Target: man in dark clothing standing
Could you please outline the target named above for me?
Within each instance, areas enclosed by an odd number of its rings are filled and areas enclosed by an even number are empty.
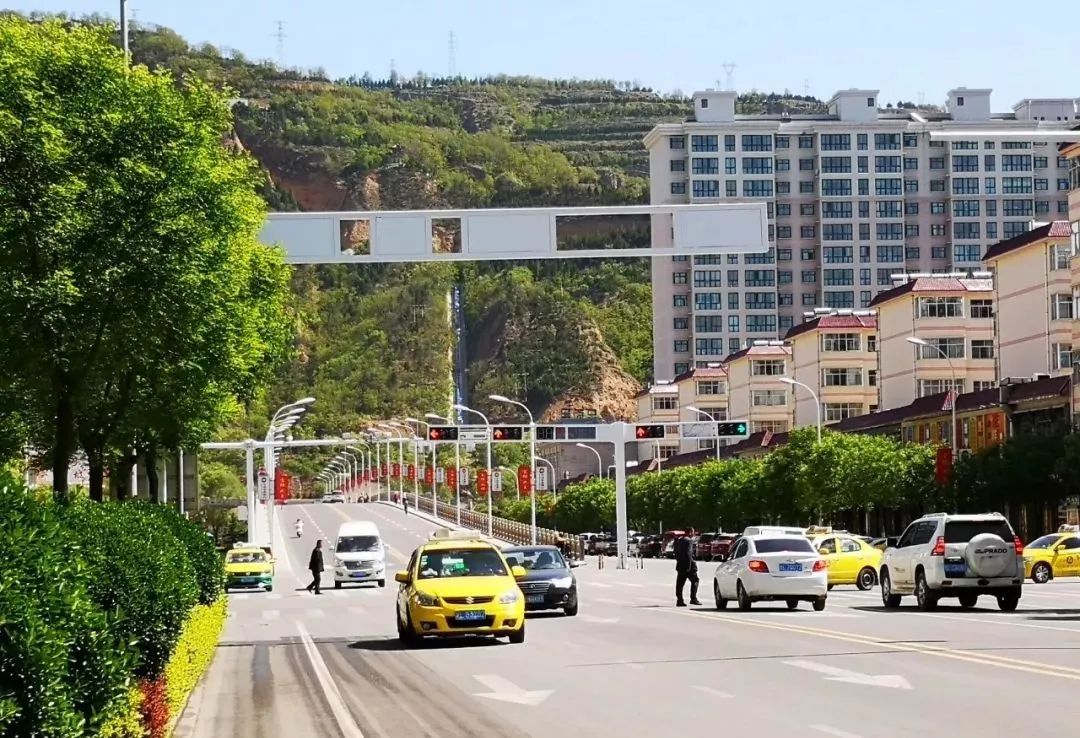
[[[405,514],[408,515],[409,508],[409,504],[407,495],[403,495],[402,501]]]
[[[697,605],[701,604],[697,597],[699,582],[696,563],[693,557],[693,548],[691,540],[686,534],[682,534],[676,540],[673,546],[677,576],[676,585],[677,607],[685,607],[686,603],[683,598],[683,591],[686,581],[690,580],[690,604]]]
[[[323,568],[322,539],[316,541],[309,560],[309,569],[312,573],[313,579],[312,583],[306,588],[308,592],[313,592],[317,595],[321,595],[321,591],[320,587]]]

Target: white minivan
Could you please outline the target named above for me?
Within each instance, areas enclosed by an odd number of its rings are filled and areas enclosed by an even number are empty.
[[[334,547],[334,556],[333,567],[335,588],[340,589],[344,583],[377,583],[379,587],[384,587],[386,580],[386,549],[376,525],[370,521],[350,521],[340,525]]]

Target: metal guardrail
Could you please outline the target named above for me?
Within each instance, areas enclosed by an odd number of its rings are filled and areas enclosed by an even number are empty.
[[[499,517],[492,517],[492,533],[493,537],[519,545],[531,544],[531,525]],[[560,535],[569,545],[571,555],[576,559],[584,559],[583,542],[574,534],[560,533],[554,530],[537,527],[537,543],[545,545],[556,545]],[[456,524],[458,520],[458,511],[453,505],[440,502],[435,510],[430,499],[420,498],[419,509],[449,523]],[[480,531],[487,531],[488,514],[464,509],[460,513],[460,521],[463,526]]]

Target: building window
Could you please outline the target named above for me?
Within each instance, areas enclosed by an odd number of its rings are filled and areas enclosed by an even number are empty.
[[[737,180],[725,180],[725,192],[726,196],[731,197],[736,197],[738,193],[737,190]]]
[[[718,269],[716,270],[696,270],[694,273],[694,287],[719,287],[723,285],[723,271]]]
[[[717,338],[705,339],[699,338],[695,340],[695,354],[698,356],[722,356],[724,344],[722,338]]]
[[[979,171],[979,159],[978,155],[952,155],[953,172],[975,172]]]
[[[1002,214],[1006,217],[1024,217],[1031,216],[1033,211],[1032,206],[1032,200],[1026,199],[1004,199],[1002,202]]]
[[[973,391],[980,391],[992,389],[996,386],[995,382],[991,380],[974,380],[973,383]]]
[[[678,150],[685,149],[685,136],[670,136],[669,139],[669,145],[670,149],[674,150]]]
[[[878,371],[875,369],[870,369],[867,373],[867,385],[872,387],[877,385],[877,377]]]
[[[734,152],[736,149],[736,139],[735,135],[728,134],[730,135],[725,135],[724,142],[724,147],[725,151],[730,152]]]
[[[747,292],[745,295],[745,304],[747,310],[774,310],[776,306],[776,294],[773,292]],[[729,299],[733,294],[737,296],[738,293],[730,293]],[[736,304],[735,309],[739,306]]]
[[[723,333],[724,327],[723,316],[717,315],[695,315],[695,331],[698,333]]]
[[[819,148],[824,151],[851,150],[851,138],[850,134],[820,134],[819,139]]]
[[[971,342],[971,359],[994,359],[994,341],[991,339],[973,339]]]
[[[801,297],[801,302],[803,306],[812,306],[816,305],[817,301],[817,293],[803,293]]]
[[[785,360],[774,360],[755,360],[751,361],[751,376],[782,376],[785,372]]]
[[[673,276],[673,284],[688,284],[688,273],[684,271],[682,272],[674,272],[672,276]]]
[[[917,345],[918,358],[928,360],[942,359],[942,353],[950,359],[964,358],[965,350],[963,337],[945,337],[943,338],[930,338],[926,340],[929,345]]]
[[[679,353],[689,353],[689,341],[685,339],[678,339],[673,341],[673,348],[674,352]]]
[[[931,380],[918,380],[918,396],[922,397],[954,391],[961,393],[964,391],[964,379],[956,379],[955,382],[951,379],[933,379]]]
[[[779,149],[783,148],[784,149],[790,148],[790,137],[785,135],[777,135],[774,139],[775,148]]]
[[[825,422],[831,422],[840,421],[852,417],[863,415],[863,405],[855,403],[824,403],[825,411],[824,416]]]
[[[742,160],[743,174],[756,175],[771,174],[773,171],[773,159],[770,157],[744,157]]]
[[[861,346],[860,335],[857,333],[827,333],[822,335],[822,350],[828,352],[840,352],[859,351]]]
[[[918,169],[918,161],[919,161],[917,157],[904,157],[903,164],[904,162],[904,171],[914,171]]]
[[[1055,370],[1066,369],[1072,366],[1072,344],[1057,343],[1052,345],[1052,368]]]
[[[852,269],[823,269],[823,284],[826,286],[850,286],[854,284],[854,277]]]
[[[676,255],[671,257],[672,262],[684,262],[688,261],[688,255]]]
[[[1070,268],[1071,248],[1070,244],[1056,244],[1052,246],[1050,254],[1050,262],[1052,270],[1066,270]]]
[[[906,224],[904,227],[904,232],[905,238],[917,238],[919,235],[919,226],[916,224]],[[908,255],[907,259],[915,258],[919,258],[918,253],[918,247],[914,248],[908,248],[907,251],[909,254],[914,251],[915,256]]]
[[[709,174],[719,174],[719,160],[715,157],[692,157],[692,173],[696,175]]]
[[[689,319],[686,317],[674,317],[673,320],[673,330],[689,330]]]
[[[775,168],[776,172],[786,172],[790,171],[790,159],[776,159],[775,164]]]
[[[1032,155],[1015,155],[1003,154],[1001,158],[1002,167],[1002,171],[1032,171]]]
[[[822,256],[824,263],[853,263],[853,247],[849,246],[824,246],[822,249]]]
[[[978,262],[981,258],[981,246],[978,244],[954,244],[953,249],[954,261],[959,262]]]
[[[728,315],[728,333],[740,333],[740,321],[738,315]]]
[[[854,308],[854,291],[833,291],[831,292],[826,292],[824,296],[824,306],[830,308]]]
[[[991,319],[994,317],[992,300],[984,299],[974,299],[970,301],[970,317],[974,319]]]
[[[670,191],[672,195],[686,195],[686,182],[678,181],[680,182],[672,182],[670,186]]]
[[[902,160],[900,156],[875,156],[875,173],[900,173],[902,170]]]
[[[773,197],[773,184],[771,180],[743,180],[743,197]]]
[[[688,306],[688,295],[684,294],[677,294],[673,296],[673,307],[680,308],[684,308]]]
[[[918,143],[918,135],[913,133],[909,134],[905,133],[903,137],[903,144],[905,148],[910,148],[917,147]]]
[[[784,390],[751,390],[751,405],[754,407],[782,407],[787,405],[787,392]]]
[[[686,163],[685,159],[672,159],[670,162],[670,172],[686,172]]]
[[[1034,188],[1035,192],[1042,191],[1047,191],[1049,188],[1048,180],[1041,178],[1037,178],[1033,180]]]
[[[875,142],[875,149],[882,150],[897,150],[901,148],[901,134],[897,133],[877,133],[874,138]]]
[[[719,184],[718,180],[694,180],[692,188],[694,197],[714,198],[719,197]]]
[[[919,318],[940,318],[963,317],[963,299],[959,297],[919,297],[918,302]]]
[[[678,398],[674,396],[664,395],[654,395],[652,398],[652,407],[653,411],[657,411],[674,410],[678,409]]]
[[[812,149],[814,145],[813,140],[813,135],[800,135],[798,140],[798,144],[800,149]]]
[[[1055,294],[1051,296],[1051,318],[1055,320],[1073,319],[1073,306],[1071,294]]]
[[[1008,239],[1013,238],[1027,232],[1029,225],[1029,221],[1005,221],[1003,229],[1003,238]]]
[[[721,298],[722,296],[720,292],[699,292],[694,295],[695,300],[694,305],[696,310],[722,310]]]
[[[776,226],[776,235],[777,239],[790,239],[792,236],[792,226]],[[788,250],[789,255],[791,250]]]
[[[783,306],[793,306],[793,295],[790,292],[778,293],[778,305]]]
[[[746,332],[751,333],[766,333],[775,334],[777,331],[777,316],[774,314],[770,315],[746,315]],[[775,310],[775,305],[770,294],[770,303]],[[755,306],[748,304],[747,309],[755,309]]]
[[[980,239],[981,227],[979,222],[953,222],[953,238],[959,240],[976,240]]]
[[[791,203],[776,203],[776,217],[786,217],[791,215]]]
[[[772,137],[770,134],[760,135],[742,135],[742,149],[745,151],[772,151]]]
[[[675,376],[681,375],[689,371],[689,362],[676,362],[674,365],[674,372]]]
[[[775,277],[773,272],[768,270],[746,270],[745,287],[772,287],[775,283]]]
[[[727,394],[727,382],[720,380],[705,380],[696,382],[696,394],[700,396],[719,395],[723,395]]]
[[[715,135],[693,135],[691,138],[691,150],[694,152],[714,152],[718,151],[718,137]]]
[[[816,283],[816,271],[812,270],[803,270],[801,273],[801,283],[806,284]]]

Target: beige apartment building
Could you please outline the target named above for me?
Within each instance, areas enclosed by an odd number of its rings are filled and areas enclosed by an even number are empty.
[[[805,321],[789,330],[784,338],[791,351],[791,378],[809,387],[814,396],[803,387],[796,386],[794,390],[794,428],[816,424],[819,410],[822,423],[830,423],[876,411],[878,406],[878,390],[877,319],[873,310],[834,310],[825,308],[804,314]],[[814,394],[818,399],[821,408],[815,407]]]
[[[776,341],[763,345],[755,345],[732,354],[725,361],[729,385],[728,412],[731,419],[749,421],[751,432],[767,431],[782,432],[792,429],[794,404],[792,398],[792,387],[781,380],[788,375],[791,359],[791,348]]]
[[[640,392],[637,397],[637,423],[642,424],[710,422],[710,418],[719,421],[728,419],[728,377],[726,369],[717,362],[708,366],[692,369],[678,376],[672,382],[662,382]],[[667,458],[678,453],[686,453],[715,447],[715,441],[689,438],[678,441],[673,438],[660,442],[659,447],[661,458]],[[638,459],[647,460],[655,457],[658,445],[655,441],[638,443]]]
[[[998,378],[995,357],[994,289],[991,278],[912,275],[906,281],[878,295],[870,305],[877,309],[879,407],[884,410],[905,406],[919,397],[952,390],[963,392],[977,391],[995,386]],[[908,338],[924,340],[928,345],[913,345]]]
[[[766,253],[654,258],[652,264],[654,323],[654,377],[667,379],[742,350],[756,340],[775,340],[794,327],[805,310],[820,307],[857,309],[869,307],[876,294],[893,287],[893,273],[943,273],[980,268],[986,247],[1029,231],[1031,221],[1064,218],[1068,210],[1068,164],[1054,136],[1080,121],[1080,104],[1074,98],[1023,100],[1006,113],[992,113],[990,89],[951,89],[942,112],[882,108],[878,90],[842,89],[828,103],[827,113],[736,115],[736,92],[708,90],[694,93],[691,120],[657,125],[644,139],[649,154],[652,203],[766,202],[771,249]],[[670,228],[653,227],[654,244],[671,244]]]
[[[1063,220],[1043,224],[1014,238],[999,242],[988,249],[983,261],[995,274],[996,306],[995,356],[998,377],[1032,378],[1036,375],[1065,374],[1071,373],[1074,321],[1075,314],[1070,265],[1072,254],[1069,223]]]
[[[1073,330],[1072,343],[1073,347],[1072,366],[1073,371],[1072,396],[1074,420],[1080,416],[1080,142],[1068,144],[1064,144],[1060,147],[1059,154],[1065,157],[1068,163],[1068,179],[1070,187],[1068,198],[1068,216],[1070,233],[1071,261],[1071,283],[1073,299]]]

